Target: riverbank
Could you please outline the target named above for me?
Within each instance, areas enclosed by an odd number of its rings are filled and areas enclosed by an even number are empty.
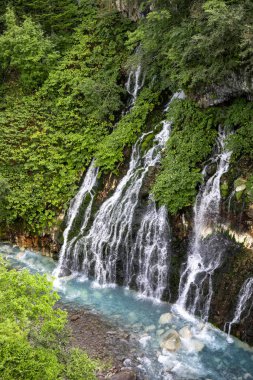
[[[111,323],[105,318],[91,310],[75,307],[61,303],[57,303],[59,307],[68,312],[68,325],[70,333],[70,343],[73,347],[77,347],[87,352],[90,357],[94,359],[98,359],[106,368],[97,374],[99,380],[109,379],[114,380],[140,380],[145,379],[138,369],[138,354],[137,349],[138,343],[130,332],[119,327]]]

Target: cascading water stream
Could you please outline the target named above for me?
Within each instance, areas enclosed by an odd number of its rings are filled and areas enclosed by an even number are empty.
[[[138,211],[138,207],[144,180],[151,167],[155,167],[159,163],[161,156],[161,151],[169,137],[171,126],[170,122],[164,121],[162,125],[162,129],[155,137],[153,146],[143,156],[141,152],[142,142],[149,133],[145,133],[136,143],[133,148],[128,171],[119,183],[112,196],[103,203],[95,216],[88,233],[83,234],[82,230],[69,246],[69,257],[75,258],[75,265],[69,264],[69,270],[79,270],[86,277],[92,276],[95,280],[93,285],[106,286],[121,283],[126,286],[134,285],[142,295],[161,299],[168,282],[169,253],[170,231],[167,219],[167,213],[165,207],[157,208],[154,201],[150,200],[144,211]],[[182,98],[182,93],[176,93],[172,99]]]
[[[67,226],[63,234],[63,245],[60,252],[58,265],[54,272],[55,277],[59,277],[63,271],[69,272],[69,270],[74,271],[78,271],[79,261],[78,239],[82,234],[88,223],[91,213],[94,196],[92,190],[96,183],[98,172],[99,169],[94,167],[94,160],[93,160],[87,172],[80,189],[71,202],[69,208],[66,222]],[[136,100],[138,92],[142,87],[144,83],[144,77],[140,83],[141,69],[140,64],[136,70],[137,71],[130,71],[126,86],[127,91],[132,96],[131,105],[133,106]],[[69,242],[69,235],[84,199],[89,193],[91,200],[90,201],[86,208],[83,218],[82,226],[78,235],[73,237]],[[73,256],[71,259],[72,252],[73,250]]]
[[[54,276],[58,277],[64,269],[69,269],[69,263],[70,259],[71,249],[76,239],[76,237],[69,241],[69,237],[76,218],[80,212],[80,208],[86,196],[88,195],[90,196],[90,200],[85,210],[81,230],[85,228],[88,222],[90,216],[94,195],[92,191],[96,183],[98,171],[98,169],[94,167],[94,162],[93,160],[85,176],[82,184],[78,192],[75,197],[71,201],[67,216],[67,226],[63,234],[64,241],[60,253],[58,265],[54,272]]]
[[[240,323],[242,314],[244,313],[246,309],[250,302],[251,302],[250,309],[252,308],[253,304],[253,278],[248,278],[244,283],[239,293],[238,298],[237,305],[235,311],[234,316],[231,322],[225,324],[225,331],[228,324],[228,335],[230,335],[232,326],[233,324]]]
[[[176,304],[177,308],[186,309],[193,314],[199,313],[204,321],[208,320],[209,310],[213,292],[212,285],[212,276],[215,270],[221,265],[222,257],[222,251],[218,250],[212,249],[210,241],[208,245],[204,239],[211,233],[210,224],[214,227],[218,223],[220,200],[221,200],[220,185],[221,177],[228,171],[231,152],[227,151],[225,147],[225,142],[227,135],[224,131],[219,130],[217,142],[217,151],[212,158],[210,163],[205,167],[202,173],[205,178],[209,167],[215,164],[217,168],[215,172],[206,182],[201,188],[197,196],[194,208],[194,224],[193,235],[189,249],[186,267],[182,274],[179,289],[179,297]]]
[[[148,206],[141,223],[141,225],[137,235],[137,238],[132,251],[132,258],[136,252],[139,258],[139,273],[137,277],[137,284],[139,293],[143,296],[148,297],[152,297],[159,300],[161,299],[167,286],[168,280],[168,272],[170,256],[168,255],[170,242],[170,228],[168,222],[166,207],[161,207],[157,209],[155,202],[152,201]]]
[[[161,149],[163,148],[169,136],[170,130],[170,123],[164,121],[162,131],[156,136],[154,145],[142,158],[141,151],[141,145],[147,134],[144,134],[133,147],[129,168],[127,174],[123,177],[112,196],[103,203],[95,217],[94,221],[87,236],[83,237],[79,243],[80,256],[82,252],[84,256],[82,271],[88,276],[92,271],[96,283],[100,285],[116,284],[117,280],[117,264],[120,259],[123,265],[123,283],[128,286],[132,279],[133,274],[133,258],[135,254],[133,247],[135,246],[134,233],[135,214],[139,199],[140,193],[144,179],[150,168],[154,166],[159,162]],[[155,206],[148,205],[148,209]]]
[[[135,102],[136,101],[139,90],[143,87],[145,81],[145,77],[143,73],[142,74],[142,69],[141,65],[139,65],[136,70],[131,70],[129,73],[128,79],[126,83],[126,88],[127,92],[131,95],[132,99],[131,100],[131,104],[132,106]]]

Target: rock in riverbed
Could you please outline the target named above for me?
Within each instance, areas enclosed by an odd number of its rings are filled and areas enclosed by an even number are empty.
[[[125,371],[122,371],[110,377],[110,380],[136,380],[136,374],[132,371],[128,371],[129,370]]]
[[[189,327],[187,326],[185,326],[179,330],[179,333],[180,337],[185,338],[183,339],[188,339],[192,338],[192,333]]]
[[[177,331],[172,329],[169,330],[161,336],[160,347],[163,348],[168,351],[172,351],[173,352],[178,350],[181,346],[181,342],[180,337]]]
[[[166,314],[162,314],[160,317],[159,322],[160,325],[167,324],[172,320],[172,316],[171,313],[164,313]]]

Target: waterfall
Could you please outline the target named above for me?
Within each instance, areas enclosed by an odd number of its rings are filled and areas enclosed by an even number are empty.
[[[92,271],[96,283],[100,285],[116,284],[117,280],[117,263],[121,259],[123,268],[123,281],[125,285],[129,285],[132,279],[134,262],[135,250],[134,230],[136,217],[136,210],[138,205],[140,193],[144,179],[150,168],[155,166],[159,162],[161,149],[163,148],[169,136],[170,130],[170,123],[163,121],[163,127],[160,133],[156,137],[153,145],[142,158],[141,152],[141,146],[144,139],[149,133],[143,134],[133,147],[129,168],[127,173],[119,183],[113,195],[103,203],[96,215],[88,234],[81,239],[78,246],[79,253],[84,255],[82,271],[88,276]],[[157,236],[158,228],[154,227],[157,235],[150,239],[150,243],[155,244],[153,241]],[[147,208],[147,212],[153,207],[151,203]],[[153,227],[158,222],[158,217],[156,223],[154,220]],[[141,225],[145,224],[144,220]]]
[[[71,271],[78,271],[80,266],[79,259],[80,244],[79,240],[89,221],[94,197],[92,190],[96,183],[98,171],[98,168],[94,168],[94,160],[93,160],[88,170],[81,186],[78,192],[71,202],[70,205],[67,216],[67,226],[63,234],[63,239],[64,239],[60,254],[58,266],[54,272],[54,276],[58,277],[64,272],[68,273]],[[136,100],[139,91],[142,87],[145,79],[144,76],[140,80],[142,73],[141,65],[139,65],[135,71],[131,70],[126,84],[126,88],[128,92],[132,97],[131,104],[133,106]],[[90,200],[85,210],[82,225],[79,234],[75,236],[69,241],[69,236],[76,218],[79,214],[80,208],[87,194],[90,196]],[[71,256],[73,250],[73,258]]]
[[[126,83],[126,88],[127,92],[131,95],[132,99],[131,100],[131,105],[133,105],[135,103],[139,90],[143,87],[145,79],[145,77],[142,73],[142,69],[141,65],[139,65],[136,70],[132,70],[129,72],[128,79]]]
[[[137,288],[141,296],[161,299],[168,286],[168,276],[170,260],[170,231],[166,207],[158,207],[152,199],[145,200],[142,196],[142,189],[151,168],[157,166],[161,158],[161,153],[169,137],[171,129],[171,123],[163,120],[161,129],[154,139],[153,144],[144,155],[142,151],[142,146],[145,138],[153,132],[144,133],[137,141],[133,147],[128,171],[118,184],[112,196],[101,205],[88,228],[94,195],[92,190],[96,183],[97,171],[92,164],[89,169],[78,193],[71,203],[67,220],[67,227],[64,232],[64,243],[61,250],[59,264],[54,274],[58,276],[68,271],[67,274],[75,272],[81,273],[85,278],[92,277],[94,286],[102,286],[115,285],[119,283]],[[89,201],[82,216],[82,224],[77,233],[73,233],[77,217],[81,213],[80,209],[84,203],[84,199],[88,196]],[[183,97],[182,93],[176,93],[171,100]],[[136,73],[136,78],[141,74]]]
[[[126,286],[135,286],[141,295],[161,299],[168,284],[168,270],[170,258],[170,231],[165,207],[158,207],[153,200],[149,199],[148,204],[141,208],[139,204],[141,200],[141,192],[145,179],[151,168],[156,166],[160,162],[161,153],[170,134],[171,122],[163,121],[161,130],[154,138],[153,146],[143,155],[141,151],[143,141],[151,132],[143,134],[133,147],[128,171],[118,184],[112,196],[103,203],[94,217],[93,222],[88,232],[80,233],[69,245],[69,257],[76,258],[76,268],[81,268],[81,273],[86,277],[93,277],[95,286],[113,286],[120,282]],[[172,99],[182,98],[182,93],[176,93]]]
[[[168,256],[170,239],[170,230],[167,217],[167,211],[165,207],[160,207],[158,210],[153,200],[148,206],[143,218],[132,253],[132,258],[137,251],[139,258],[139,272],[137,278],[137,285],[139,293],[143,296],[155,298],[159,300],[161,299],[168,284],[168,269],[170,256]]]
[[[239,323],[242,315],[248,305],[250,300],[251,300],[251,308],[253,304],[253,298],[252,300],[253,292],[253,278],[251,277],[246,280],[242,286],[242,287],[239,293],[238,298],[236,309],[234,315],[233,320],[230,322],[225,325],[225,330],[227,325],[228,324],[228,335],[230,335],[231,329],[233,324]]]
[[[91,212],[94,195],[92,191],[96,183],[98,171],[98,169],[94,167],[94,163],[93,160],[85,176],[82,184],[78,192],[75,197],[71,200],[67,216],[67,220],[66,222],[67,226],[63,234],[63,244],[60,253],[58,265],[53,274],[56,277],[60,276],[63,272],[67,270],[67,274],[70,270],[70,259],[71,249],[77,237],[75,237],[70,240],[70,235],[75,221],[80,212],[80,208],[85,198],[89,195],[90,199],[88,204],[85,210],[82,220],[83,220],[81,228],[81,231],[84,230],[87,225]],[[74,262],[76,260],[71,260]]]
[[[187,309],[191,314],[199,313],[205,322],[208,318],[209,310],[213,292],[212,285],[212,276],[215,270],[221,265],[222,257],[222,251],[216,249],[212,249],[212,241],[205,240],[212,230],[210,228],[210,222],[214,226],[218,223],[220,200],[221,200],[220,185],[221,176],[228,171],[231,153],[225,149],[225,141],[227,136],[225,131],[219,130],[217,141],[217,151],[213,156],[202,172],[204,177],[212,166],[216,164],[216,171],[201,187],[196,199],[194,210],[194,223],[193,234],[188,252],[188,257],[186,267],[181,276],[179,288],[179,297],[176,304],[179,308]]]

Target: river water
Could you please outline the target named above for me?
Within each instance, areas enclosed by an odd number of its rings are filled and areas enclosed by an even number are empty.
[[[203,323],[183,310],[166,303],[159,303],[146,298],[141,298],[134,291],[118,286],[110,287],[100,286],[80,276],[58,279],[54,280],[54,287],[59,292],[62,302],[71,305],[92,309],[108,319],[113,323],[130,331],[139,340],[138,355],[139,367],[144,371],[148,380],[242,380],[253,379],[253,349],[238,340],[233,338],[228,340],[226,334],[207,323]],[[5,256],[14,268],[28,268],[31,273],[37,273],[46,274],[51,280],[56,263],[51,259],[30,251],[22,251],[9,245],[2,244],[0,248],[1,256]],[[181,338],[181,347],[175,352],[162,351],[159,344],[160,335],[170,329],[178,331],[185,326],[188,333],[188,337]],[[159,324],[160,315],[170,312],[172,319],[166,324]]]

